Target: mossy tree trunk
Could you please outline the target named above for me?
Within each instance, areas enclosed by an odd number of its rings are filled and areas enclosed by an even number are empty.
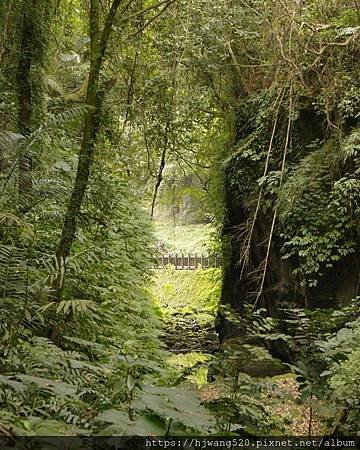
[[[33,111],[33,97],[31,75],[31,68],[34,56],[35,33],[34,26],[34,21],[36,13],[37,0],[30,0],[29,2],[25,2],[23,11],[22,24],[21,40],[17,74],[18,102],[18,129],[21,134],[27,135],[31,132]],[[31,156],[26,154],[20,156],[19,163],[19,192],[21,195],[30,194],[32,185],[31,172],[32,160]]]
[[[16,83],[18,104],[18,120],[17,127],[19,132],[24,135],[29,135],[42,121],[42,112],[44,101],[42,75],[45,59],[46,50],[48,42],[47,38],[49,31],[52,7],[52,1],[38,0],[22,0],[20,15],[21,13],[20,22],[21,29],[20,34],[19,51],[17,63]],[[19,161],[19,192],[21,196],[27,196],[31,194],[32,184],[32,160],[31,155],[25,154],[20,156]]]
[[[66,268],[66,260],[69,255],[75,238],[78,219],[89,181],[96,141],[101,121],[101,108],[105,94],[115,85],[116,79],[111,79],[105,82],[100,87],[100,77],[110,36],[118,10],[124,15],[135,2],[131,0],[126,1],[118,0],[113,1],[106,17],[102,31],[100,29],[100,8],[98,0],[90,0],[89,23],[90,45],[90,65],[89,78],[87,90],[86,103],[89,108],[85,115],[82,134],[82,141],[79,155],[77,171],[73,188],[66,212],[60,240],[56,253],[56,257],[59,267]],[[142,13],[162,6],[162,10],[146,23],[149,24],[177,0],[164,0],[121,18],[123,26],[131,19],[141,16]],[[63,274],[59,273],[53,284],[53,297],[59,301],[62,296],[64,281]],[[141,31],[145,28],[145,24]]]
[[[100,88],[100,76],[106,50],[112,28],[121,0],[114,0],[107,16],[105,24],[102,32],[100,32],[100,9],[98,0],[90,0],[90,47],[91,57],[89,77],[86,99],[86,103],[89,108],[84,117],[81,148],[79,153],[78,166],[72,193],[69,201],[62,230],[60,241],[57,249],[56,256],[59,267],[63,267],[71,249],[75,236],[78,216],[80,212],[89,181],[90,172],[93,160],[96,140],[98,134],[101,116],[101,104],[106,91],[111,88],[116,80],[110,80]],[[53,287],[55,298],[60,299],[62,294],[63,286],[63,278],[59,273],[54,282]]]

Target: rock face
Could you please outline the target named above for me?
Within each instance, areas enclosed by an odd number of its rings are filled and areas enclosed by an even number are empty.
[[[207,353],[215,353],[218,349],[218,338],[212,326],[202,327],[193,317],[180,315],[177,316],[173,315],[171,323],[164,323],[164,331],[163,340],[168,350],[174,353],[202,352]]]
[[[319,196],[319,203],[328,197],[329,205],[335,188],[347,178],[356,181],[356,165],[352,160],[345,164],[341,161],[335,163],[327,169],[324,162],[326,181],[320,184],[321,178],[314,173],[314,180],[304,181],[305,188],[300,189],[292,200],[291,213],[282,217],[278,211],[273,232],[262,291],[256,306],[265,308],[270,316],[281,317],[281,309],[285,307],[318,308],[334,308],[348,303],[360,294],[360,255],[359,200],[349,201],[342,211],[344,224],[343,231],[337,224],[337,214],[331,213],[335,218],[326,218],[326,204],[323,209],[325,218],[317,223],[316,201],[308,200]],[[221,304],[231,304],[232,308],[241,313],[245,304],[255,302],[261,281],[273,219],[281,193],[278,186],[272,191],[265,186],[261,204],[250,241],[248,262],[241,276],[242,267],[239,263],[244,247],[245,232],[240,230],[248,229],[252,219],[259,189],[259,180],[262,176],[266,133],[262,132],[260,137],[256,137],[256,127],[247,116],[249,112],[245,104],[244,111],[240,112],[235,126],[237,131],[234,147],[238,149],[225,170],[225,185],[228,216],[223,233],[228,243],[228,263],[225,268]],[[304,167],[311,162],[311,154],[316,152],[321,156],[327,152],[318,150],[321,145],[330,145],[332,137],[328,136],[324,118],[309,109],[302,109],[293,123],[293,145],[288,157],[283,186],[284,192],[299,173],[309,176]],[[286,257],[286,246],[305,239],[304,229],[316,237],[313,246],[304,247],[308,253],[313,252],[314,258],[323,251],[321,244],[335,230],[340,230],[336,235],[340,246],[345,248],[351,240],[352,249],[348,251],[338,250],[331,238],[329,244],[331,249],[316,273],[316,283],[307,282],[305,267],[306,259],[300,251],[294,250]],[[217,323],[217,330],[222,341],[245,332],[219,316]],[[277,176],[284,141],[281,127],[275,137],[271,172]],[[302,216],[294,209],[301,201],[303,210],[309,211]],[[276,346],[274,352],[283,357],[286,353],[285,349]],[[288,230],[295,215],[298,224],[292,228],[293,236]],[[354,132],[354,126],[348,126],[348,135]],[[314,224],[309,219],[309,214],[314,214]],[[337,146],[333,151],[336,159],[338,150]],[[282,125],[286,126],[284,116]]]
[[[265,307],[270,315],[276,315],[277,305],[281,305],[282,301],[291,302],[294,306],[306,308],[331,308],[345,305],[360,294],[360,251],[345,257],[331,268],[327,268],[315,287],[301,287],[299,280],[292,274],[297,267],[295,261],[283,260],[281,251],[282,243],[276,241],[272,244],[261,302],[261,306]],[[254,298],[253,292],[257,289],[257,284],[249,278],[240,279],[240,274],[238,263],[242,244],[232,235],[232,229],[240,223],[234,215],[230,215],[230,223],[225,232],[231,236],[230,261],[225,269],[222,297],[222,304],[229,304],[236,310],[240,311],[243,304]],[[265,258],[265,252],[259,247],[267,238],[270,224],[256,225],[250,251],[250,266],[255,270]]]
[[[199,224],[204,223],[205,216],[202,201],[203,188],[198,178],[193,174],[183,174],[176,165],[168,165],[164,171],[164,179],[159,192],[159,197],[155,211],[155,219],[164,222],[173,222],[179,225]]]

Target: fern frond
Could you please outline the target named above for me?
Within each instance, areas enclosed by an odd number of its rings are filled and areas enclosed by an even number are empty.
[[[16,149],[22,144],[26,141],[26,138],[22,135],[21,134],[8,131],[1,131],[0,134],[0,152],[9,152],[14,149]]]
[[[55,308],[57,314],[67,315],[68,313],[79,314],[89,314],[97,309],[97,304],[93,301],[89,300],[75,299],[72,300],[66,300],[58,302],[51,302],[39,309],[43,312],[51,308]]]
[[[9,297],[12,298],[22,299],[26,289],[26,256],[24,250],[10,245],[0,245],[0,297],[5,298]]]
[[[0,213],[0,224],[4,224],[15,225],[21,227],[21,226],[25,227],[27,225],[22,219],[15,215],[10,213]]]
[[[360,128],[357,128],[344,140],[341,149],[344,161],[357,156],[360,155]]]
[[[49,90],[53,93],[58,95],[62,97],[65,95],[64,89],[60,82],[54,78],[48,75],[49,76],[45,76],[44,79],[45,84]]]
[[[70,120],[76,118],[89,111],[92,107],[85,105],[78,106],[58,114],[51,116],[47,121],[31,134],[29,135],[28,140],[28,146],[31,146],[33,142],[37,141],[44,133],[65,123]]]

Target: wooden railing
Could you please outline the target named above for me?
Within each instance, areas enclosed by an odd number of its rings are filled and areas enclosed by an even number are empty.
[[[202,269],[211,268],[216,268],[221,267],[221,257],[218,255],[213,255],[203,254],[199,255],[195,254],[182,255],[174,254],[165,254],[157,258],[157,263],[156,268],[164,268],[169,265],[175,266],[175,269],[188,270]]]

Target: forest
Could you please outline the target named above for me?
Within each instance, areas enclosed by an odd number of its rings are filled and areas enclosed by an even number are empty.
[[[231,448],[257,448],[251,439],[278,437],[335,438],[325,448],[360,448],[360,0],[0,0],[0,445],[17,446],[17,437],[122,437],[124,448],[135,448],[133,439],[150,436],[157,439],[193,436],[247,438]],[[333,441],[353,435],[355,441]]]

